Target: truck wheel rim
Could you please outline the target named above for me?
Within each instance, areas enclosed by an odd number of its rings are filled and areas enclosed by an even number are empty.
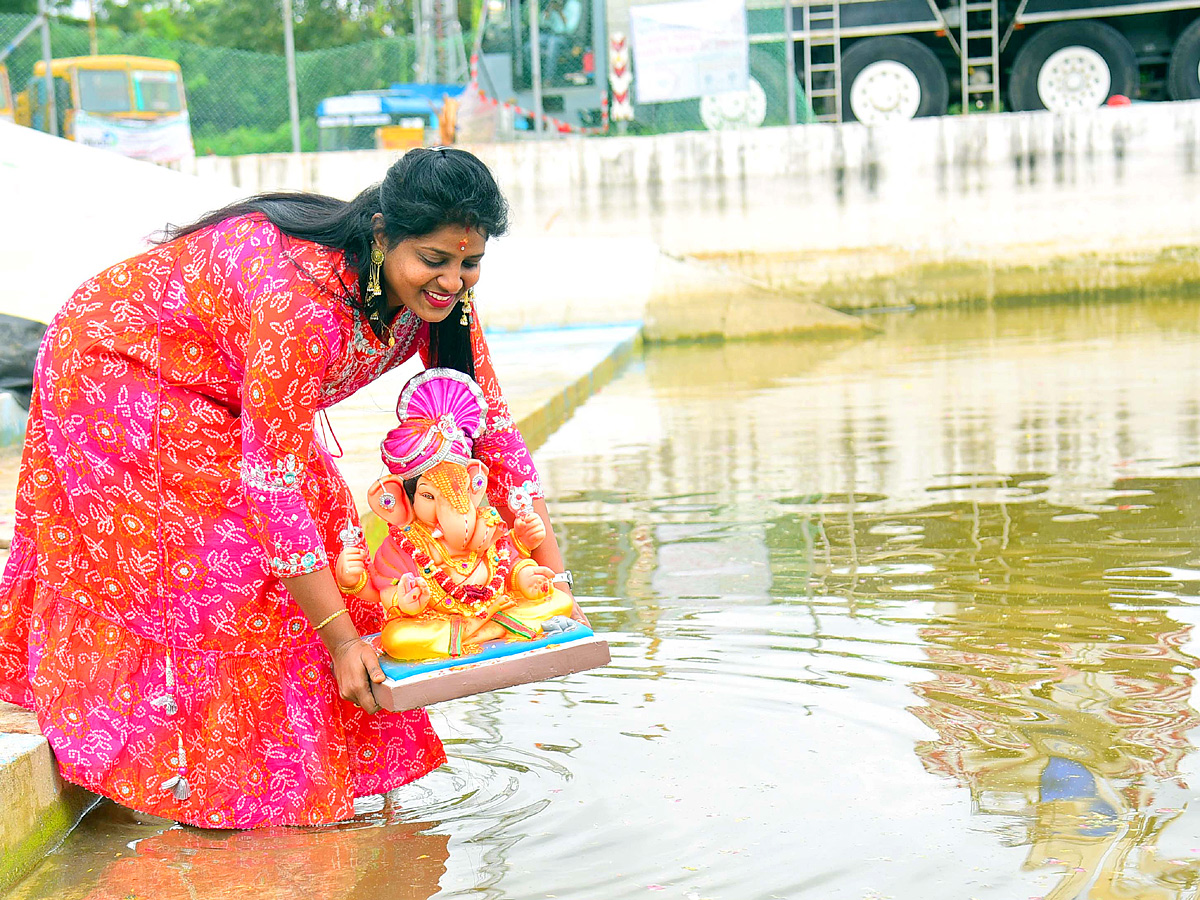
[[[703,125],[710,130],[724,130],[733,128],[760,127],[766,119],[766,96],[761,84],[751,75],[746,91],[731,91],[708,95],[701,98],[700,107],[700,115]]]
[[[851,110],[858,121],[868,125],[889,121],[911,119],[916,116],[922,99],[921,85],[915,73],[905,65],[895,60],[882,60],[867,65],[855,78],[850,89],[850,100]]]
[[[1047,110],[1058,111],[1099,108],[1107,100],[1111,86],[1111,72],[1103,56],[1092,48],[1083,46],[1069,46],[1061,49],[1050,55],[1039,71],[1037,81],[1038,96]]]

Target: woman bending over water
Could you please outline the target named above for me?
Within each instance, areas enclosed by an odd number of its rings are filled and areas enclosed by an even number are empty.
[[[203,827],[328,823],[352,816],[354,796],[384,792],[426,774],[446,759],[424,711],[380,713],[370,686],[383,678],[375,653],[359,636],[381,630],[382,608],[339,590],[330,568],[346,523],[358,521],[352,498],[329,453],[314,438],[314,416],[418,353],[426,365],[457,369],[477,379],[489,402],[487,428],[474,449],[490,470],[489,496],[506,517],[508,489],[538,477],[497,385],[481,327],[469,306],[487,241],[507,228],[507,206],[488,168],[464,150],[412,150],[351,202],[307,194],[269,194],[236,203],[168,233],[170,241],[95,275],[74,294],[49,326],[38,359],[17,497],[17,528],[0,587],[0,698],[34,710],[66,779],[138,810]],[[549,530],[537,562],[563,570],[541,497],[534,504]]]

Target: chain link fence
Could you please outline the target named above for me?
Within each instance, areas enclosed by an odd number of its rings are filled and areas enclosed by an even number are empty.
[[[279,55],[199,45],[100,28],[98,32],[98,53],[143,56],[175,60],[182,70],[196,154],[228,155],[288,151],[292,150],[285,57]],[[368,90],[383,90],[397,83],[411,83],[422,63],[414,35],[403,35],[328,49],[296,52],[296,67],[302,151],[320,149],[317,106],[322,99]],[[680,102],[638,105],[633,121],[608,129],[606,133],[658,133],[713,128],[712,116],[703,114],[701,100]],[[765,126],[787,123],[787,88],[782,43],[750,45],[750,71],[765,96]],[[585,75],[580,55],[549,31],[543,38],[544,84],[578,84]],[[42,52],[36,31],[5,59],[14,96],[25,89]],[[56,59],[90,54],[88,28],[51,21],[51,52]],[[506,136],[531,132],[529,112],[507,102],[511,97],[492,97],[516,125]],[[30,20],[28,16],[0,14],[0,47],[7,46]],[[601,93],[606,93],[606,65],[589,60],[591,84]],[[556,109],[551,90],[544,105],[546,116],[567,118]],[[797,84],[798,120],[804,121],[808,112]],[[469,54],[473,36],[462,36]]]
[[[286,63],[282,54],[278,55],[206,46],[102,29],[98,32],[98,53],[154,57],[178,61],[183,75],[196,152],[222,155],[291,151]],[[297,85],[301,123],[302,150],[317,150],[316,106],[321,99],[360,90],[384,89],[394,83],[412,80],[416,53],[414,38],[407,35],[334,48],[296,53]],[[13,95],[25,89],[36,62],[41,59],[40,41],[35,33],[6,58]],[[90,54],[88,29],[51,21],[51,47],[55,59]],[[26,16],[0,15],[0,46],[6,46],[30,20]]]

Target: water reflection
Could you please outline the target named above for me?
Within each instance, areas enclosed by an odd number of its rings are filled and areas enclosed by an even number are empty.
[[[1193,749],[1187,735],[1200,721],[1193,707],[1192,619],[1185,603],[1196,602],[1199,484],[1189,477],[1197,455],[1196,307],[1182,304],[1126,306],[918,317],[919,326],[942,336],[933,343],[902,322],[880,340],[807,354],[788,344],[650,354],[639,421],[656,422],[658,439],[647,451],[628,453],[615,444],[602,483],[662,497],[686,484],[703,491],[636,508],[658,554],[655,595],[728,605],[763,595],[809,614],[771,632],[777,648],[821,660],[789,675],[800,683],[852,689],[846,679],[891,678],[882,659],[927,673],[910,688],[920,701],[908,710],[937,736],[914,743],[924,769],[970,790],[971,808],[1004,845],[1026,848],[1022,869],[1043,873],[1044,897],[1191,897],[1200,881],[1200,833],[1185,812],[1194,806],[1184,762]],[[836,619],[845,614],[894,626],[915,624],[920,658],[886,646],[897,634],[849,639]],[[747,660],[731,661],[718,648],[707,656],[714,669],[763,679],[785,677]],[[746,520],[756,508],[769,512],[762,528]],[[1175,839],[1161,849],[1159,840],[1178,819]],[[906,596],[925,600],[925,609],[904,609]]]
[[[144,820],[108,802],[87,818],[72,840],[93,844],[103,840],[114,848],[110,858],[100,861],[91,853],[56,855],[54,866],[46,866],[15,891],[15,896],[59,897],[65,900],[219,900],[241,898],[323,898],[425,900],[435,894],[448,857],[447,837],[424,832],[429,824],[401,823],[380,797],[371,828],[360,822],[334,828],[318,829],[282,828],[251,832],[207,831]]]
[[[1111,511],[1074,517],[1042,502],[937,506],[917,513],[929,523],[922,546],[943,551],[938,569],[951,575],[932,587],[940,597],[934,621],[918,629],[932,678],[911,688],[923,703],[910,711],[938,735],[915,748],[927,770],[951,778],[970,791],[974,813],[998,818],[993,827],[1004,841],[1028,847],[1025,866],[1060,870],[1063,876],[1046,898],[1176,897],[1200,884],[1200,861],[1163,858],[1156,846],[1159,835],[1180,815],[1190,796],[1180,765],[1193,748],[1186,734],[1200,722],[1190,703],[1196,659],[1184,650],[1193,629],[1171,615],[1181,587],[1159,574],[1158,591],[1127,589],[1131,576],[1147,583],[1154,573],[1126,567],[1131,557],[1186,564],[1194,549],[1162,535],[1182,536],[1177,511],[1200,500],[1200,483],[1178,479],[1142,480],[1136,492],[1145,499],[1136,513],[1127,505],[1114,503]],[[1113,492],[1124,495],[1130,489],[1118,481]],[[881,547],[863,547],[872,558]]]

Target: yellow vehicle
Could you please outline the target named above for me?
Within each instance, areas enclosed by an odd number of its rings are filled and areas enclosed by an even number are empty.
[[[110,149],[127,156],[164,164],[194,155],[181,71],[177,62],[155,58],[103,55],[54,59],[51,64],[59,136],[91,146]],[[16,122],[49,133],[44,61],[37,62],[27,89],[17,98]]]
[[[6,121],[10,122],[14,121],[14,115],[12,99],[6,67],[0,63],[0,121]]]

